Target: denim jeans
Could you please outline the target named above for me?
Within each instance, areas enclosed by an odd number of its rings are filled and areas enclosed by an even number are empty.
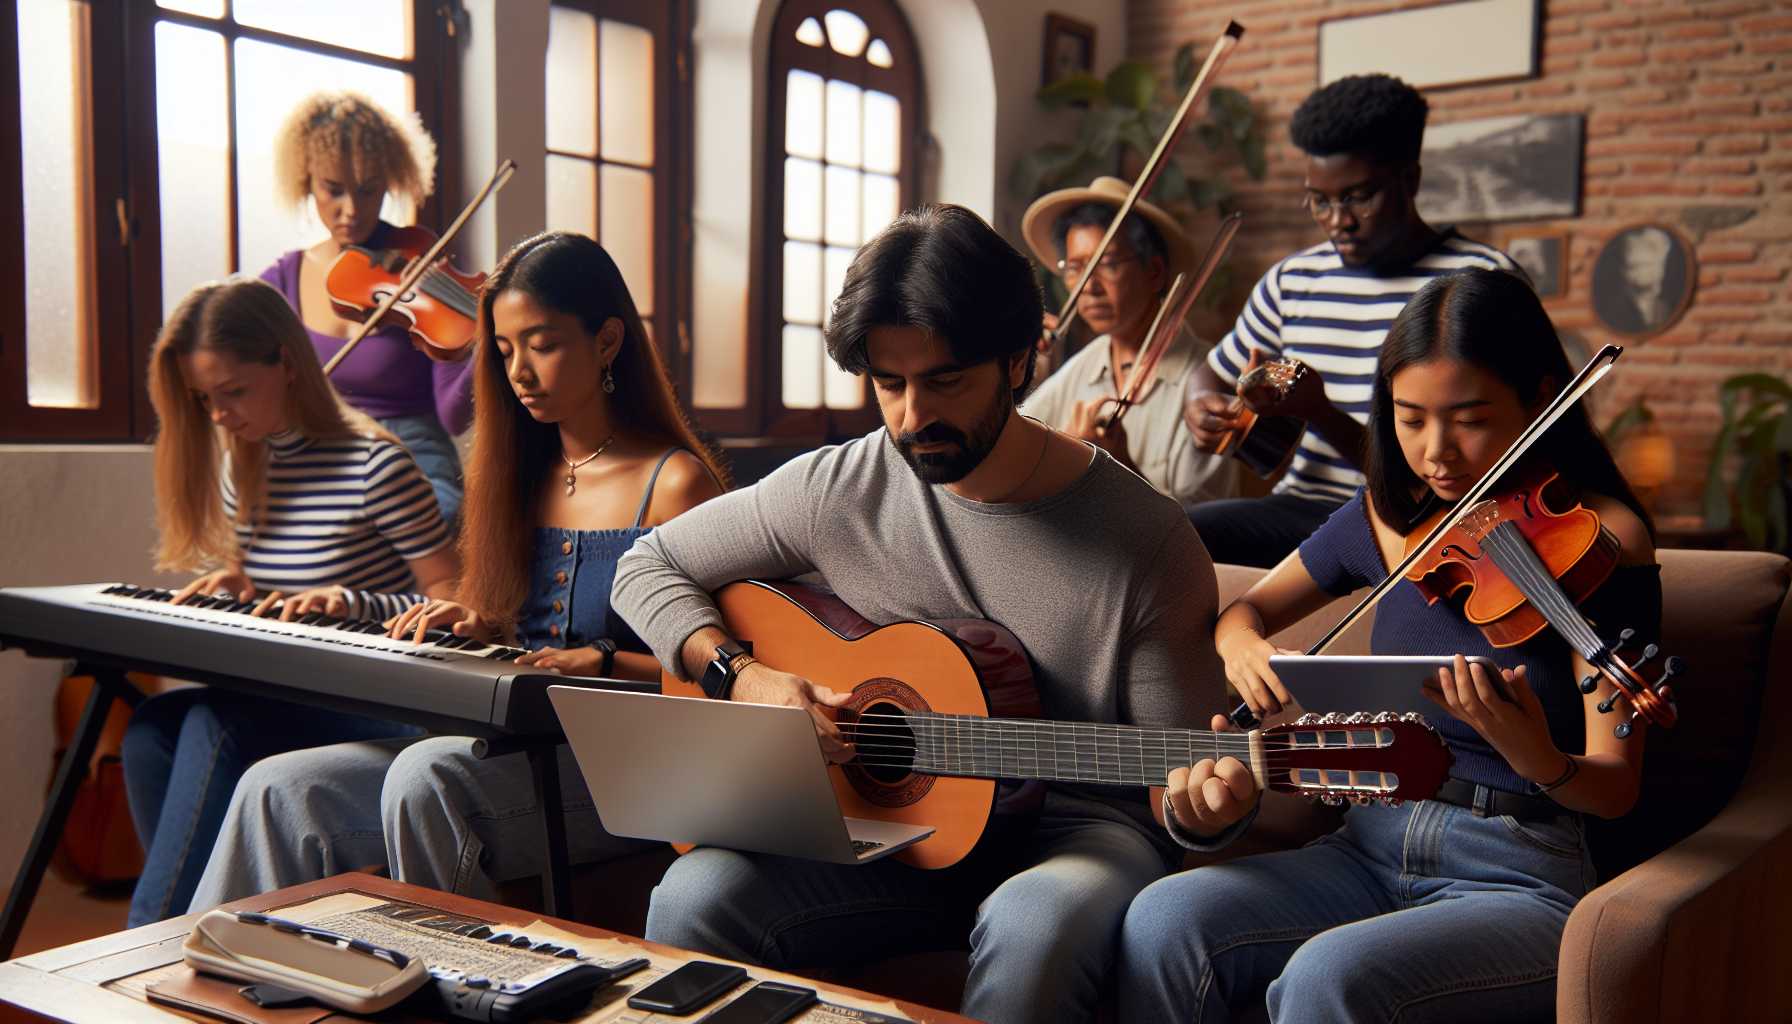
[[[395,435],[411,454],[413,460],[428,480],[436,497],[441,515],[452,533],[459,527],[457,518],[464,496],[462,469],[454,439],[433,415],[381,418],[380,425]]]
[[[1271,494],[1263,497],[1231,499],[1204,502],[1189,507],[1188,514],[1213,562],[1268,568],[1272,568],[1322,525],[1340,503],[1323,502],[1286,494]]]
[[[902,952],[953,947],[962,941],[967,907],[977,906],[970,931],[971,965],[962,1013],[995,1024],[1088,1021],[1112,973],[1119,925],[1133,896],[1167,870],[1165,853],[1113,808],[1053,791],[1037,827],[1009,858],[927,872],[889,859],[862,866],[829,864],[710,848],[695,850],[673,864],[652,895],[646,933],[654,941],[784,969],[839,966]]]
[[[379,863],[387,863],[394,879],[489,901],[498,898],[498,883],[540,874],[545,864],[544,832],[526,754],[518,753],[482,760],[473,757],[471,738],[435,736],[337,744],[282,754],[260,762],[245,772],[189,909],[203,912],[221,903]],[[574,865],[604,861],[658,844],[614,837],[604,831],[569,748],[560,747],[558,760],[570,863]]]
[[[127,923],[132,928],[185,912],[205,865],[239,778],[250,765],[270,755],[307,746],[361,738],[387,737],[416,731],[412,727],[324,709],[193,686],[150,697],[135,710],[122,745],[124,776],[132,818],[145,853],[145,865],[133,895]]]
[[[1446,1022],[1553,1020],[1558,949],[1567,916],[1593,880],[1579,816],[1567,813],[1545,821],[1520,822],[1508,816],[1479,818],[1466,808],[1426,800],[1398,808],[1354,807],[1339,830],[1301,849],[1261,855],[1181,873],[1150,886],[1134,902],[1123,925],[1120,1018],[1129,1022],[1221,1022],[1265,1003],[1274,1022]]]

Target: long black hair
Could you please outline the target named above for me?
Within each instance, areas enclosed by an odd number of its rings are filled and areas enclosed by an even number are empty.
[[[1439,358],[1466,362],[1496,376],[1528,406],[1546,402],[1574,376],[1554,328],[1533,290],[1519,276],[1501,271],[1472,269],[1435,279],[1414,294],[1387,333],[1380,350],[1372,394],[1364,468],[1370,499],[1382,520],[1408,533],[1431,511],[1430,492],[1408,465],[1397,436],[1390,380],[1406,366]],[[1580,403],[1567,410],[1528,454],[1527,462],[1544,461],[1558,471],[1563,481],[1582,491],[1614,497],[1630,507],[1653,534],[1652,520],[1616,465],[1613,456]]]

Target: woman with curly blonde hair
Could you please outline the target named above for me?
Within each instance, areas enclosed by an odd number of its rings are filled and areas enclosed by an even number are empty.
[[[324,284],[334,260],[348,246],[378,247],[394,227],[378,216],[387,195],[417,207],[432,193],[436,147],[415,116],[397,117],[355,92],[318,92],[300,103],[277,133],[274,158],[277,199],[295,205],[311,204],[330,236],[315,245],[285,253],[259,276],[276,288],[299,315],[321,360],[328,361],[359,325],[336,314]],[[389,327],[371,333],[330,377],[338,392],[354,406],[374,418],[403,442],[429,479],[445,520],[456,523],[463,492],[460,464],[451,435],[465,431],[471,420],[471,360],[455,363],[434,362],[414,348],[403,328]]]

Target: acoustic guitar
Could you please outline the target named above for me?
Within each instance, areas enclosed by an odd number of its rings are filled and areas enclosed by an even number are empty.
[[[1422,717],[1367,714],[1312,716],[1269,729],[1231,732],[1043,720],[1026,652],[1008,630],[985,620],[907,621],[876,627],[828,593],[796,584],[743,581],[723,587],[715,596],[727,631],[764,663],[853,696],[836,716],[843,733],[857,748],[855,760],[830,769],[842,812],[848,816],[931,826],[934,835],[894,855],[919,868],[946,868],[967,856],[999,816],[1025,813],[1045,781],[1150,787],[1163,784],[1170,770],[1209,757],[1232,755],[1249,765],[1263,789],[1306,794],[1330,803],[1415,800],[1432,796],[1447,776],[1452,755]],[[662,682],[667,695],[702,697],[698,686],[666,676]],[[999,790],[996,779],[1026,784]]]
[[[1253,389],[1266,389],[1274,393],[1277,401],[1285,398],[1294,385],[1307,371],[1306,365],[1296,360],[1275,360],[1256,366],[1241,375],[1236,385],[1239,397],[1232,407],[1238,424],[1218,446],[1217,454],[1229,454],[1241,461],[1260,477],[1267,478],[1279,471],[1291,458],[1306,427],[1305,422],[1297,417],[1262,415],[1251,409],[1242,396]]]

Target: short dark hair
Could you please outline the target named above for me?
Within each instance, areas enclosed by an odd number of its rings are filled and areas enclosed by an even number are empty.
[[[1065,258],[1068,232],[1077,227],[1092,226],[1106,230],[1118,210],[1118,206],[1092,201],[1077,205],[1060,216],[1053,225],[1052,238],[1060,259]],[[1163,260],[1167,268],[1169,261],[1168,246],[1159,230],[1147,219],[1135,213],[1123,223],[1118,236],[1126,241],[1133,254],[1147,265],[1153,257]]]
[[[1017,401],[1031,383],[1043,314],[1042,297],[1028,260],[973,211],[951,204],[929,204],[904,213],[860,249],[849,266],[825,332],[826,350],[843,371],[858,374],[868,371],[868,335],[873,327],[918,327],[942,339],[958,362],[969,366],[1028,352],[1025,378],[1016,393]]]
[[[1291,119],[1291,139],[1297,147],[1311,156],[1356,155],[1384,165],[1409,163],[1419,160],[1429,104],[1417,90],[1395,77],[1383,73],[1344,77],[1313,92],[1299,106]]]
[[[1525,403],[1551,399],[1544,387],[1563,388],[1574,375],[1553,325],[1532,288],[1521,277],[1505,271],[1473,268],[1434,279],[1412,295],[1381,343],[1372,391],[1363,468],[1370,500],[1384,521],[1408,533],[1429,513],[1421,482],[1407,463],[1396,433],[1391,381],[1404,367],[1442,357],[1476,366],[1496,376]],[[1634,494],[1582,403],[1569,408],[1526,457],[1529,461],[1544,460],[1575,487],[1621,500],[1654,532],[1648,512]]]

